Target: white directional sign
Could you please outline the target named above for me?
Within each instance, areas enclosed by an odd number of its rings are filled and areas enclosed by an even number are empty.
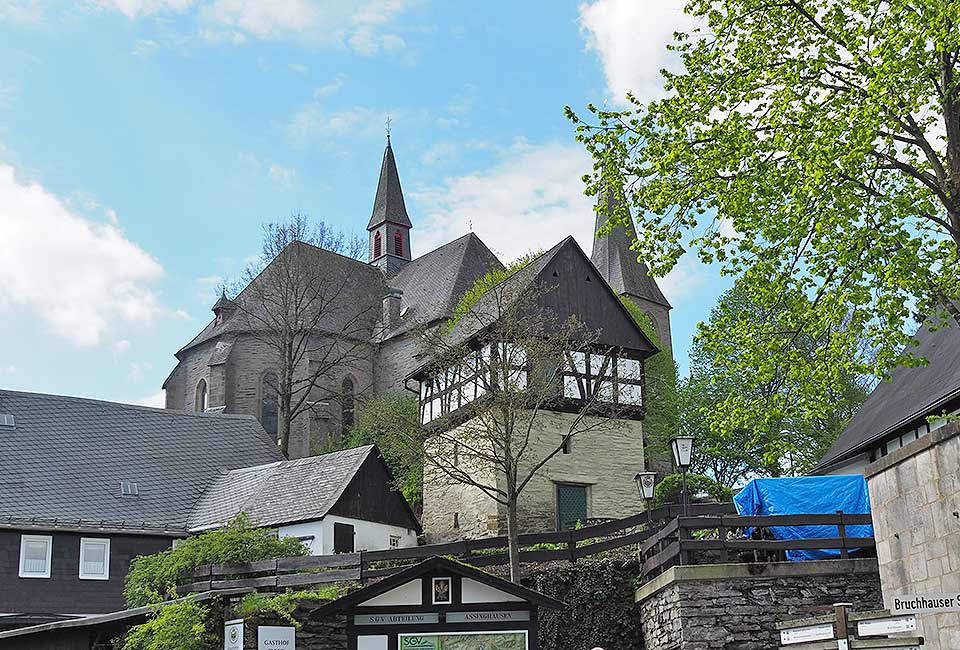
[[[258,626],[258,650],[295,650],[295,628],[284,626]]]
[[[834,627],[832,623],[827,624],[811,625],[807,626],[781,630],[781,645],[788,645],[821,640],[830,640],[834,639]]]
[[[933,594],[907,594],[894,596],[891,611],[895,613],[933,613],[960,612],[960,593],[937,593]]]
[[[917,631],[917,621],[915,615],[906,615],[858,621],[857,626],[858,636],[864,637],[871,636],[880,636],[899,633]]]

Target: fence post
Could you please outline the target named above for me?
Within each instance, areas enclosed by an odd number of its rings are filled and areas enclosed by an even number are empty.
[[[727,530],[724,524],[724,518],[722,514],[719,516],[718,535],[721,544],[720,559],[721,563],[729,563],[729,556],[726,544]]]
[[[569,554],[569,560],[572,564],[576,562],[576,547],[575,530],[572,529],[568,531],[568,538],[567,543]]]
[[[843,510],[837,510],[838,522],[838,536],[841,541],[840,557],[844,559],[847,559],[849,555],[847,547],[846,534],[846,529],[844,519],[844,514]]]
[[[685,528],[683,524],[684,522],[684,517],[678,517],[677,537],[679,549],[679,564],[682,566],[689,563],[688,550],[684,550],[684,540],[688,539],[689,529]]]
[[[364,551],[360,549],[359,554],[359,574],[358,578],[361,585],[365,585],[364,570],[365,561],[364,558]]]

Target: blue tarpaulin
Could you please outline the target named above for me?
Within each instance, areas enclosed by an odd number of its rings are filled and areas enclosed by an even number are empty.
[[[734,498],[738,513],[744,516],[761,516],[799,514],[834,514],[840,509],[846,514],[867,514],[871,513],[866,481],[862,475],[837,475],[833,476],[822,476],[752,479]],[[797,539],[834,538],[838,536],[837,526],[806,526],[773,526],[768,528],[776,539]],[[837,558],[841,551],[834,549],[817,550],[787,550],[787,559],[793,561]],[[846,536],[851,537],[873,537],[873,527],[868,525],[846,526]]]

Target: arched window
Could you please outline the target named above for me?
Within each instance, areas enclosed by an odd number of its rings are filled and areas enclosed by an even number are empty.
[[[374,234],[373,251],[373,256],[375,259],[381,256],[382,252],[382,239],[381,234],[379,231]]]
[[[343,379],[341,394],[341,440],[353,428],[355,417],[355,408],[354,385],[352,378],[348,376]]]
[[[276,438],[278,431],[278,377],[276,373],[272,371],[268,371],[262,376],[260,391],[261,396],[260,417],[261,424],[266,432]]]
[[[200,412],[204,412],[207,407],[207,384],[205,380],[201,379],[196,386],[195,399],[195,411]]]
[[[403,236],[400,231],[396,231],[394,235],[394,255],[402,257],[403,255]]]

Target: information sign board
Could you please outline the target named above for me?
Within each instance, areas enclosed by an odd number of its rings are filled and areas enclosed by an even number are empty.
[[[243,650],[244,638],[243,619],[237,619],[224,622],[224,650]]]
[[[386,613],[382,614],[370,614],[354,615],[354,625],[402,625],[431,624],[439,622],[439,613],[407,613],[397,614]]]
[[[788,645],[821,640],[830,640],[834,639],[834,627],[832,623],[827,624],[811,625],[796,628],[782,629],[780,632],[782,645]]]
[[[474,611],[472,612],[451,612],[447,613],[445,618],[447,623],[464,623],[479,622],[488,623],[497,622],[530,621],[530,611]]]
[[[891,609],[892,613],[935,613],[960,612],[960,593],[912,594],[894,595]]]
[[[857,630],[858,636],[864,637],[871,636],[880,636],[899,633],[917,631],[917,622],[915,614],[906,615],[863,620],[857,622]]]
[[[284,626],[258,626],[258,650],[295,650],[295,628]]]

